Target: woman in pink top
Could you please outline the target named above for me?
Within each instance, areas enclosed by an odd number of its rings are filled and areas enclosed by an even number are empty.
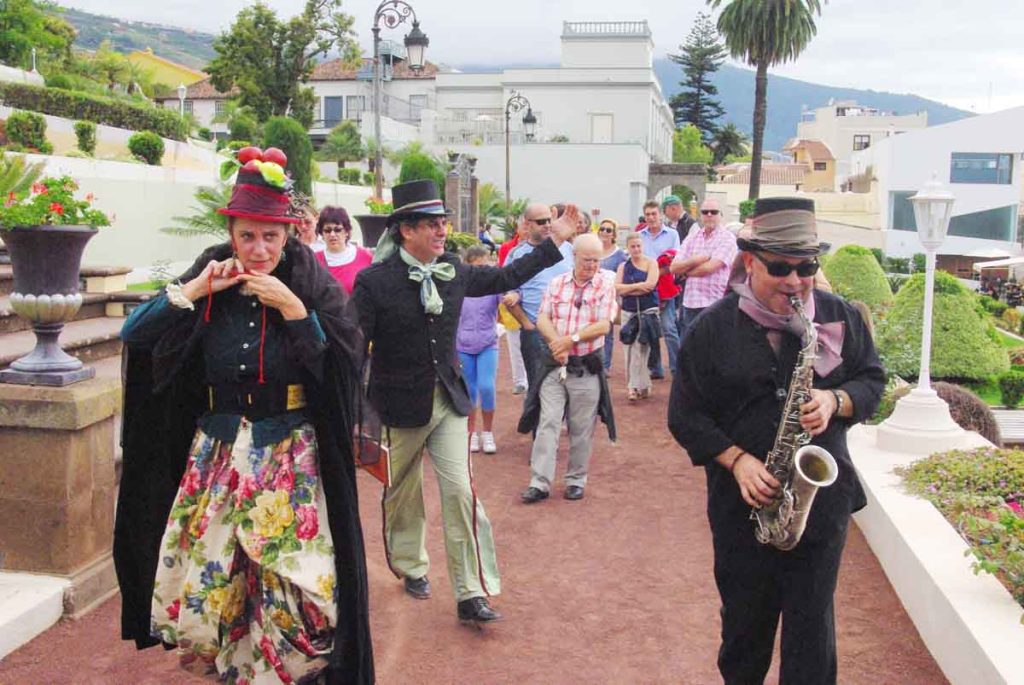
[[[349,242],[352,230],[351,222],[346,210],[339,206],[326,206],[320,213],[316,228],[317,235],[322,237],[326,244],[325,250],[316,254],[317,260],[324,265],[348,294],[352,293],[356,274],[371,264],[373,256],[370,251]]]

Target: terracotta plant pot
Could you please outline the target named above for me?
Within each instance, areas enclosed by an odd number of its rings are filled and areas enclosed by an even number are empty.
[[[377,214],[365,214],[363,215],[355,215],[355,218],[359,223],[362,235],[362,246],[369,249],[374,249],[385,229],[386,229],[387,215]]]
[[[4,231],[3,238],[10,255],[13,269],[13,290],[10,297],[12,311],[32,322],[37,344],[29,354],[13,362],[8,370],[0,372],[0,382],[60,386],[93,377],[96,370],[83,367],[82,362],[63,351],[57,342],[64,324],[76,315],[82,304],[82,296],[79,292],[80,263],[86,244],[98,231],[88,226],[27,226]]]

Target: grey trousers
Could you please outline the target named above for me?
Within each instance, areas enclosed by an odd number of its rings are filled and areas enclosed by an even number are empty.
[[[567,417],[569,432],[569,460],[565,478],[565,486],[576,485],[582,487],[586,485],[589,460],[592,452],[592,443],[600,394],[600,380],[595,374],[578,377],[569,374],[562,382],[556,369],[545,377],[540,388],[541,411],[531,455],[531,477],[530,486],[548,492],[555,477],[557,451],[563,417]]]

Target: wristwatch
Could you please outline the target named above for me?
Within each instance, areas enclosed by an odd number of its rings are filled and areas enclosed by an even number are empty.
[[[836,407],[834,415],[841,415],[845,402],[845,398],[838,390],[834,389],[830,389],[830,391],[834,396],[836,400]]]
[[[577,344],[580,343],[581,338],[578,332],[574,332],[571,336],[571,340],[573,344]]]

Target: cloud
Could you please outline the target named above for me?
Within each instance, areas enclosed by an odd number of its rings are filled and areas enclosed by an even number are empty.
[[[1024,4],[977,0],[973,2],[936,2],[932,0],[833,0],[824,6],[816,37],[796,62],[773,69],[773,73],[824,84],[912,93],[980,111],[991,109],[1024,103],[1024,53],[1018,50],[1019,36],[1024,35]],[[637,0],[627,3],[609,0],[566,0],[555,4],[547,0],[518,0],[514,3],[491,0],[469,4],[461,0],[410,0],[430,40],[429,59],[450,64],[539,64],[557,62],[560,52],[559,39],[563,21],[630,21],[647,19],[654,35],[656,57],[678,51],[698,11],[709,11],[702,0]],[[128,19],[161,23],[217,33],[227,28],[239,10],[250,3],[246,0],[167,0],[157,3],[140,3],[135,0],[66,0],[66,4],[85,10]],[[346,2],[342,9],[354,15],[361,44],[369,54],[373,3]],[[282,16],[292,16],[302,10],[303,0],[265,0]],[[400,40],[408,30],[408,23],[382,33],[385,38]]]

